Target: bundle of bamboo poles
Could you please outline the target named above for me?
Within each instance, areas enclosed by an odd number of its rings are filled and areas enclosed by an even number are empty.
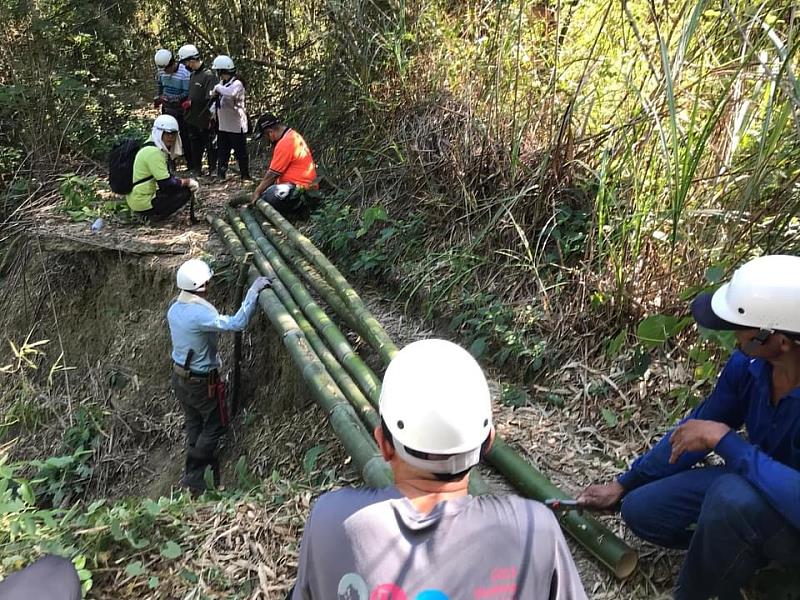
[[[259,304],[281,336],[286,347],[316,401],[328,415],[331,425],[367,484],[376,488],[392,484],[391,470],[382,459],[370,432],[380,422],[377,411],[381,380],[353,349],[342,331],[310,294],[306,283],[326,302],[338,320],[364,339],[387,366],[398,348],[352,287],[333,264],[304,236],[266,202],[258,201],[258,213],[246,208],[240,210],[228,209],[226,222],[219,218],[210,220],[233,256],[242,260],[249,252],[254,257],[249,278],[255,278],[259,273],[274,278],[273,286],[260,295]],[[594,519],[575,512],[568,512],[560,520],[562,527],[604,565],[621,578],[627,577],[636,568],[637,554],[608,529]],[[498,437],[485,459],[523,495],[539,500],[569,497]],[[474,468],[470,477],[470,493],[475,494],[487,493],[488,488]]]

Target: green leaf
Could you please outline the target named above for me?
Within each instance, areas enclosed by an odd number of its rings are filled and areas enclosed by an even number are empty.
[[[689,316],[682,319],[669,315],[658,314],[649,316],[640,322],[637,328],[637,336],[642,344],[650,348],[653,348],[664,343],[684,329],[692,320]]]
[[[158,587],[159,583],[159,578],[155,576],[153,576],[148,579],[148,588],[151,589],[155,589]]]
[[[125,573],[130,576],[133,577],[145,575],[147,571],[144,567],[142,561],[135,561],[128,564],[125,569]]]
[[[618,356],[627,337],[627,328],[623,328],[617,335],[609,339],[606,346],[606,355],[609,359],[613,359]]]
[[[91,580],[92,576],[92,572],[86,569],[78,569],[77,572],[80,581],[82,581],[82,582]]]
[[[80,570],[85,568],[86,562],[86,555],[80,554],[73,558],[72,561],[76,570]]]
[[[22,482],[18,488],[18,492],[20,497],[24,502],[30,506],[35,506],[35,496],[28,482]]]
[[[181,569],[180,576],[187,581],[191,583],[197,583],[199,580],[198,576],[194,573],[186,569]]]
[[[168,541],[160,550],[161,555],[168,559],[174,559],[180,556],[183,552],[182,547],[173,541]]]
[[[705,277],[706,281],[710,284],[717,284],[721,282],[724,277],[725,273],[725,267],[717,265],[709,268],[705,273]]]
[[[359,238],[367,233],[375,222],[380,221],[387,221],[387,214],[385,209],[381,205],[376,205],[365,210],[362,215],[362,226],[356,233],[356,237]]]
[[[142,505],[146,512],[152,516],[158,515],[161,511],[161,507],[159,504],[148,498],[143,501]]]
[[[469,349],[469,351],[473,356],[474,358],[479,359],[485,352],[487,348],[488,344],[486,337],[480,337],[474,340]]]
[[[316,445],[306,451],[303,460],[303,469],[306,474],[311,474],[315,470],[317,461],[319,457],[326,449],[325,445]]]
[[[601,412],[604,420],[609,427],[615,427],[618,423],[618,418],[616,414],[611,410],[607,408],[602,408]]]

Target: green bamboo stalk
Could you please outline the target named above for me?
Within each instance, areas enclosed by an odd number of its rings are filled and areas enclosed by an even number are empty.
[[[269,261],[281,280],[288,288],[293,298],[326,342],[344,368],[358,384],[375,407],[377,407],[380,391],[380,380],[369,367],[354,351],[345,337],[336,325],[312,298],[303,284],[284,261],[274,246],[267,241],[251,212],[243,209],[240,219],[232,209],[228,216],[242,239],[249,238]]]
[[[305,288],[279,256],[276,249],[267,241],[252,214],[248,210],[243,210],[240,217],[230,208],[227,213],[235,231],[249,251],[254,254],[256,265],[266,274],[276,273],[274,289],[289,310],[292,305],[296,307],[295,300],[302,303],[301,307],[318,329],[327,336],[339,360],[347,363],[362,376],[367,375],[368,396],[377,409],[380,392],[380,381],[369,368],[352,349],[346,339],[326,315],[313,301]],[[379,422],[379,415],[367,404],[363,400],[363,396],[349,385],[353,381],[345,377],[340,366],[334,361],[329,367],[329,371],[368,427],[374,428]],[[469,487],[471,495],[480,495],[489,493],[489,488],[478,471],[474,470],[470,472]],[[327,367],[331,361],[326,354],[327,349],[319,349],[318,354]],[[316,336],[306,333],[309,343],[314,344]],[[289,284],[291,295],[287,300],[285,284]],[[297,319],[302,328],[305,318]],[[264,254],[271,262],[264,264]],[[309,307],[317,307],[309,312]]]
[[[268,241],[275,246],[284,259],[293,267],[294,271],[300,274],[303,278],[331,308],[336,315],[353,331],[365,338],[361,325],[335,291],[312,265],[285,239],[281,235],[268,221],[258,220],[259,225]]]
[[[591,553],[620,578],[627,577],[635,568],[638,558],[635,551],[593,518],[570,512],[561,519],[562,527]],[[514,451],[498,436],[486,460],[507,477],[515,488],[524,495],[541,501],[549,497],[568,498],[567,494],[555,486],[543,475]],[[344,300],[358,298],[353,289],[340,273],[336,279],[330,273],[326,274],[325,265],[331,265],[312,244],[268,205],[262,202],[258,206],[266,216],[325,274],[327,279]],[[392,356],[384,350],[390,346],[384,343],[381,355],[387,365]],[[365,310],[354,310],[355,315],[362,319]],[[388,338],[382,327],[379,332]],[[389,339],[392,348],[396,349]],[[353,304],[347,303],[353,309]],[[368,326],[374,332],[378,331]]]
[[[560,517],[561,526],[577,541],[619,578],[626,578],[632,573],[638,563],[638,557],[635,551],[597,520],[574,511],[568,511]],[[500,471],[517,490],[527,497],[542,501],[548,498],[566,499],[570,496],[553,484],[542,474],[526,461],[498,436],[486,457],[487,461]]]
[[[367,308],[356,292],[333,264],[303,235],[272,207],[263,200],[258,200],[257,207],[294,245],[308,260],[314,264],[355,316],[363,325],[363,332],[364,336],[380,355],[386,366],[399,350],[383,328]]]
[[[236,215],[235,211],[231,211],[228,215],[232,222],[233,229],[243,243],[246,248],[253,256],[254,263],[261,273],[273,278],[272,290],[276,293],[286,309],[295,320],[311,346],[343,393],[354,407],[366,427],[371,431],[380,424],[380,419],[375,409],[355,382],[345,370],[321,339],[317,331],[305,316],[290,292],[254,240],[249,234],[242,220]]]
[[[259,294],[259,304],[281,336],[285,346],[302,375],[303,379],[317,402],[328,416],[330,423],[367,485],[374,487],[386,487],[393,484],[393,477],[389,467],[382,458],[375,443],[356,415],[352,407],[309,345],[296,322],[286,310],[275,292],[268,289]],[[211,223],[222,238],[228,250],[238,258],[242,258],[247,252],[233,230],[219,218],[213,218]],[[251,267],[250,281],[254,280],[259,271]]]

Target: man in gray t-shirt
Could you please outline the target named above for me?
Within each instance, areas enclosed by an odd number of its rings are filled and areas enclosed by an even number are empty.
[[[381,424],[374,433],[382,453],[394,472],[395,487],[377,490],[348,488],[325,494],[317,500],[304,531],[294,600],[484,600],[537,599],[584,600],[586,596],[568,548],[554,515],[540,503],[514,496],[469,496],[467,491],[468,473],[490,446],[495,433],[491,423],[491,398],[486,380],[477,362],[464,349],[443,340],[425,340],[411,344],[398,353],[386,370],[380,400]]]

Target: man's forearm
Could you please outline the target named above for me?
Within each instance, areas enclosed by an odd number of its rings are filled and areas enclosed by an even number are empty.
[[[274,173],[268,172],[261,181],[256,188],[253,194],[253,199],[254,201],[269,187],[273,184],[277,177]]]

